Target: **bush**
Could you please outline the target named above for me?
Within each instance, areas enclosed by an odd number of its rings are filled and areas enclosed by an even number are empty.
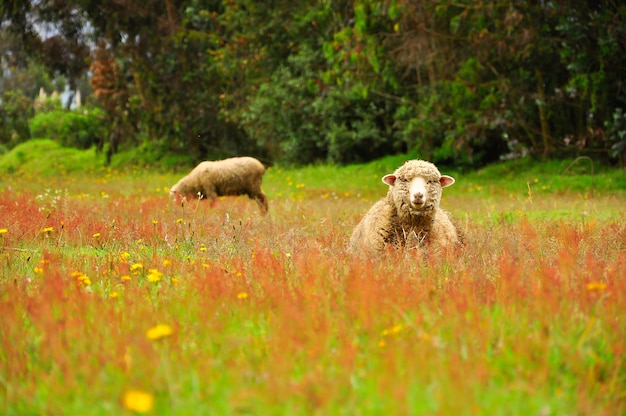
[[[5,91],[0,97],[0,127],[0,151],[9,150],[17,145],[30,139],[31,135],[29,128],[28,119],[33,113],[33,105],[30,99],[18,91]]]
[[[98,108],[86,109],[84,108],[76,111],[68,111],[56,110],[48,112],[36,114],[30,121],[30,130],[33,137],[42,138],[48,138],[56,141],[66,147],[72,147],[80,149],[87,149],[96,144],[107,134],[107,127],[104,112]]]

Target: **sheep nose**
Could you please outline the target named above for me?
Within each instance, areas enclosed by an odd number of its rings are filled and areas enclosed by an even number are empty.
[[[424,194],[420,192],[413,194],[412,202],[417,205],[420,205],[424,203]]]

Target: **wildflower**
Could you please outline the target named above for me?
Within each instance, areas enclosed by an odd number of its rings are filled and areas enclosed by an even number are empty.
[[[131,276],[127,275],[122,275],[120,279],[123,281],[130,281],[132,279]]]
[[[248,295],[246,292],[242,292],[237,295],[238,300],[239,299],[245,299],[249,296]]]
[[[152,220],[152,224],[156,226],[157,224],[158,226],[158,220]]]
[[[291,253],[285,253],[285,257],[288,258],[290,258],[291,257]]]
[[[81,283],[85,286],[87,286],[91,285],[91,281],[90,281],[89,277],[82,273],[83,272],[76,271],[71,274],[72,277],[76,279],[77,282]]]
[[[387,336],[394,335],[402,331],[403,327],[401,324],[397,324],[392,327],[384,330],[381,333],[382,337]]]
[[[178,285],[179,279],[175,277],[172,277],[171,280],[172,285]]]
[[[124,395],[123,401],[124,407],[132,411],[139,413],[146,413],[152,410],[154,403],[154,398],[152,394],[142,391],[132,389],[134,390],[128,390]]]
[[[114,291],[109,294],[109,299],[115,299],[119,297],[119,296],[118,292]]]
[[[128,259],[130,258],[130,254],[127,252],[122,252],[121,254],[120,252],[119,258],[121,263],[127,263]]]
[[[46,234],[52,233],[54,230],[54,228],[52,227],[46,227],[41,230],[41,233]]]
[[[0,230],[0,235],[4,234],[8,232],[8,229],[3,228],[1,229]]]
[[[204,244],[201,244],[200,251],[207,251],[207,246],[206,248]]]
[[[130,270],[133,275],[137,275],[143,268],[143,264],[139,263],[133,263],[135,264],[131,265]]]
[[[595,290],[599,291],[603,291],[605,290],[607,286],[605,283],[597,282],[591,282],[586,285],[587,290],[590,291],[595,291]]]
[[[147,279],[151,282],[156,282],[160,281],[160,280],[163,275],[163,273],[156,269],[149,269]]]
[[[40,267],[35,266],[34,268],[34,272],[37,274],[42,274],[44,273],[44,269]]]
[[[179,224],[183,222],[183,219],[182,218],[178,218],[176,221],[177,224]]]
[[[162,264],[165,267],[171,266],[172,264],[171,260],[165,259]]]
[[[99,233],[95,233],[94,232],[93,237],[97,239],[98,238],[102,235]]]
[[[151,340],[156,340],[167,337],[173,334],[173,330],[171,326],[164,324],[160,324],[150,329],[146,333],[146,337]]]

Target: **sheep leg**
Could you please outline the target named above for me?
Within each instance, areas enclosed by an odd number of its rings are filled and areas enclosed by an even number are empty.
[[[269,208],[268,207],[268,200],[266,196],[263,192],[261,192],[254,195],[250,194],[249,195],[250,198],[255,200],[263,214],[267,214]]]

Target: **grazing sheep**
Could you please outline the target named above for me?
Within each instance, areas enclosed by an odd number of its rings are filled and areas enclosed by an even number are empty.
[[[381,180],[390,187],[387,196],[376,203],[364,216],[354,230],[350,242],[350,251],[356,254],[376,255],[384,251],[388,245],[397,248],[404,247],[408,249],[422,246],[426,243],[444,248],[460,243],[461,236],[448,213],[439,207],[443,188],[452,185],[456,179],[446,175],[442,175],[434,164],[421,160],[411,160],[406,162],[392,174],[385,175]]]
[[[268,199],[261,189],[262,178],[265,171],[263,164],[255,158],[249,157],[235,157],[217,161],[204,161],[197,165],[188,175],[184,177],[170,189],[170,194],[175,200],[179,197],[201,197],[212,200],[220,196],[248,195],[248,197],[255,200],[264,214],[268,212]]]

